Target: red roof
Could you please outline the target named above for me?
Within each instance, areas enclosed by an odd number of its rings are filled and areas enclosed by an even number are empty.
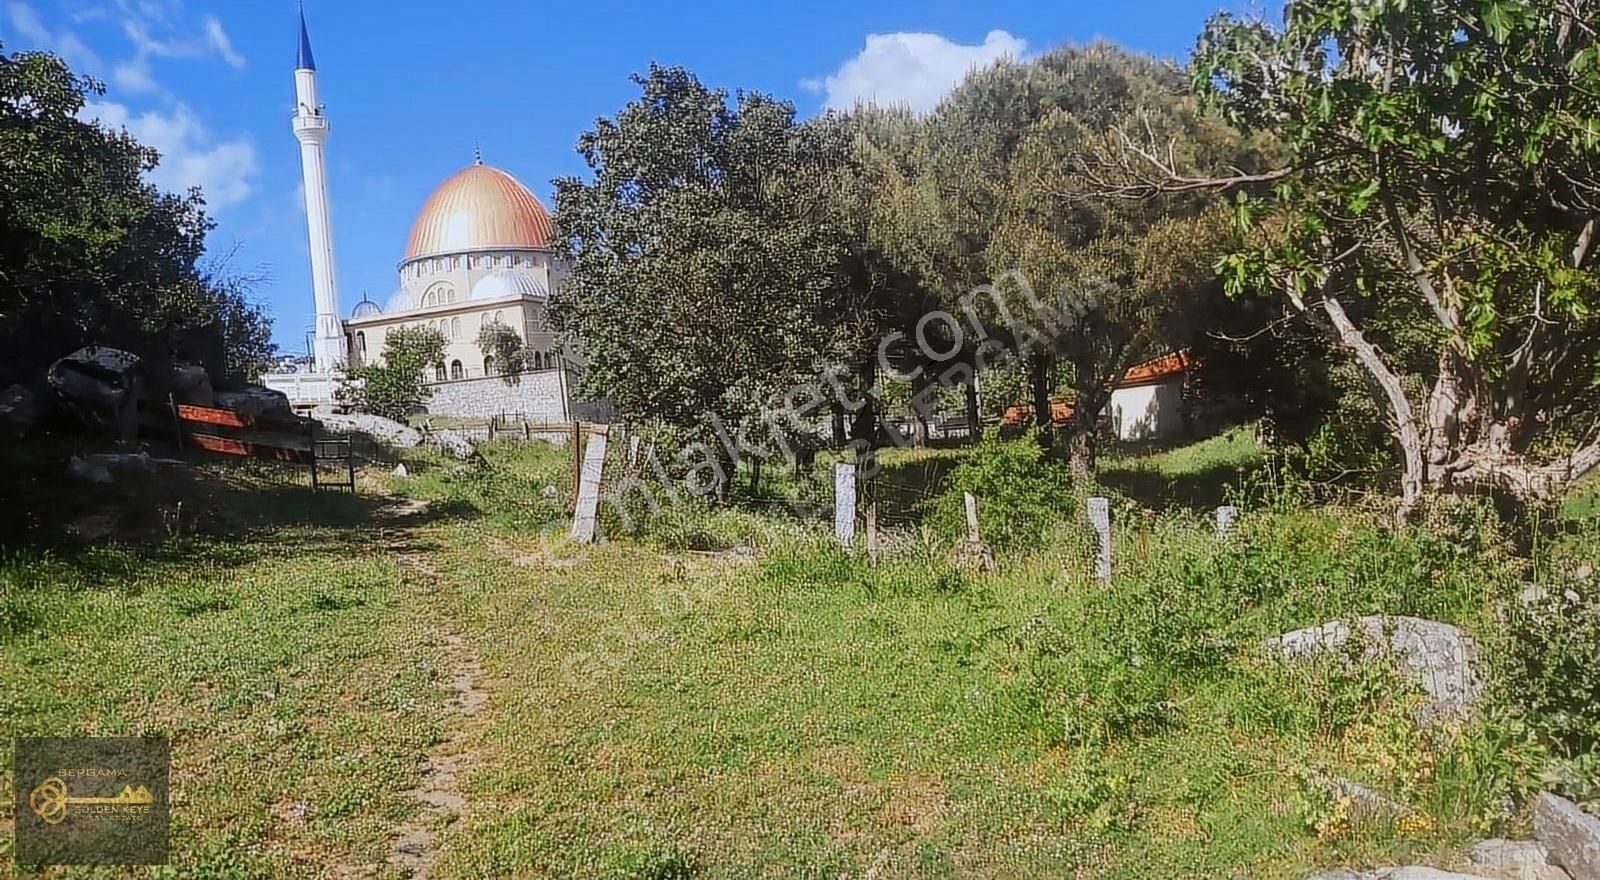
[[[1187,351],[1178,351],[1134,366],[1127,370],[1117,387],[1125,387],[1155,384],[1186,372],[1192,365],[1192,361]]]
[[[1178,351],[1135,365],[1126,371],[1116,387],[1121,388],[1157,384],[1187,372],[1194,363],[1187,351]],[[1009,406],[1002,415],[1001,423],[1008,426],[1029,425],[1034,423],[1033,407],[1029,405]],[[1054,424],[1063,425],[1070,421],[1073,411],[1073,405],[1067,401],[1051,401],[1051,419]]]

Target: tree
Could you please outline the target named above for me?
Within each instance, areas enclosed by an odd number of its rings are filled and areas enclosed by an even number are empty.
[[[1236,191],[1238,223],[1253,237],[1219,266],[1233,293],[1270,292],[1321,323],[1363,370],[1378,393],[1399,456],[1401,515],[1411,511],[1426,491],[1493,490],[1526,502],[1553,501],[1574,480],[1599,466],[1600,316],[1593,252],[1600,209],[1600,49],[1588,7],[1563,0],[1432,0],[1420,4],[1398,0],[1298,0],[1287,5],[1282,28],[1217,16],[1201,35],[1193,62],[1193,81],[1222,119],[1245,130],[1271,132],[1289,152],[1284,164],[1265,173],[1212,175],[1169,163],[1154,144],[1130,139],[1119,160],[1128,177],[1122,193],[1147,195],[1207,188]]]
[[[492,358],[493,362],[507,384],[513,384],[525,369],[528,360],[526,347],[521,337],[510,327],[499,321],[495,321],[482,325],[475,344],[486,359]]]
[[[74,75],[61,60],[44,52],[0,55],[0,384],[34,380],[49,363],[75,348],[91,344],[122,348],[140,356],[152,376],[161,376],[166,366],[178,361],[202,363],[220,385],[253,379],[271,353],[266,315],[247,300],[251,278],[228,271],[222,264],[199,268],[210,224],[198,189],[182,195],[161,193],[143,179],[161,157],[123,132],[113,132],[79,117],[89,96],[102,93],[98,83]]]
[[[334,395],[340,403],[360,411],[403,422],[426,403],[433,391],[424,384],[427,369],[442,369],[445,358],[445,339],[438,330],[424,326],[394,328],[386,333],[380,362],[347,368]]]
[[[835,240],[820,227],[817,182],[830,157],[811,129],[795,124],[793,106],[756,93],[741,93],[732,107],[725,92],[706,87],[684,69],[654,66],[636,80],[642,94],[578,140],[593,179],[564,178],[557,181],[556,246],[570,263],[570,274],[551,302],[552,323],[583,340],[588,363],[583,380],[587,391],[608,398],[626,419],[672,426],[685,441],[684,451],[713,459],[714,483],[720,490],[739,451],[718,442],[716,426],[751,424],[796,384],[813,383],[832,361],[833,336],[823,331],[836,263]]]

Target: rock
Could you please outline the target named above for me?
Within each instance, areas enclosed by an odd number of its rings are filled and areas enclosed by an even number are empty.
[[[215,395],[209,375],[203,367],[196,365],[181,365],[174,367],[168,381],[169,389],[175,401],[179,403],[200,406],[211,407],[215,405]]]
[[[425,441],[430,445],[436,447],[459,460],[469,460],[477,458],[478,454],[473,443],[466,435],[454,430],[440,430],[430,432]]]
[[[1332,621],[1318,626],[1294,631],[1267,641],[1263,647],[1287,660],[1316,656],[1340,648],[1356,634],[1364,641],[1362,659],[1369,660],[1384,656],[1393,657],[1402,673],[1419,684],[1429,698],[1422,712],[1425,720],[1464,716],[1482,695],[1484,683],[1475,666],[1481,652],[1476,641],[1453,625],[1412,617],[1366,616],[1352,622]]]
[[[82,482],[102,484],[108,484],[112,482],[112,476],[108,468],[102,464],[93,464],[78,456],[74,456],[69,460],[67,469],[69,476]]]
[[[541,491],[541,497],[547,499],[552,499],[558,497],[560,493],[556,486],[552,485],[545,485]]]
[[[47,372],[47,379],[69,412],[91,430],[109,434],[124,442],[131,442],[137,437],[137,405],[144,392],[140,358],[128,352],[112,348],[91,346],[80,349],[53,363]]]
[[[467,460],[476,458],[478,454],[472,442],[459,432],[443,430],[425,434],[404,424],[379,416],[367,414],[345,414],[319,409],[313,413],[313,418],[331,430],[341,432],[353,432],[365,434],[386,445],[397,448],[412,448],[423,445],[436,447],[458,459]]]
[[[13,385],[0,392],[0,433],[15,438],[22,438],[32,432],[38,421],[39,411],[36,398],[32,391],[21,385]]]
[[[117,518],[114,514],[96,513],[79,517],[65,525],[64,530],[69,537],[84,543],[94,543],[113,536],[117,533]]]
[[[1333,802],[1346,797],[1350,802],[1349,816],[1352,822],[1390,821],[1413,812],[1412,808],[1369,787],[1343,778],[1314,771],[1307,776],[1310,786],[1321,791]]]
[[[1466,874],[1443,870],[1427,866],[1390,866],[1361,871],[1346,869],[1332,869],[1312,875],[1308,880],[1491,880],[1476,874]]]
[[[392,473],[395,477],[399,477],[403,478],[409,476],[408,470],[403,462],[398,464],[397,464]]]
[[[245,388],[233,391],[214,392],[214,403],[217,407],[230,410],[242,416],[253,419],[294,419],[295,414],[287,396],[282,392],[260,386],[249,386]]]
[[[188,463],[177,459],[153,457],[143,451],[136,453],[101,453],[84,456],[84,461],[91,465],[105,468],[114,475],[145,474],[153,473],[160,467],[188,468]]]
[[[1533,812],[1533,827],[1535,836],[1547,849],[1550,862],[1565,869],[1577,880],[1589,880],[1600,877],[1600,819],[1584,811],[1571,801],[1546,792],[1536,799]]]
[[[319,410],[313,413],[313,418],[325,427],[335,432],[364,434],[383,444],[398,448],[413,448],[422,444],[422,433],[406,425],[380,416],[354,413],[348,414]]]
[[[1458,873],[1425,866],[1403,866],[1379,869],[1371,874],[1372,880],[1486,880],[1479,875]]]
[[[1469,861],[1486,876],[1498,880],[1570,880],[1569,875],[1563,870],[1548,863],[1548,849],[1538,841],[1517,841],[1501,839],[1488,839],[1474,844],[1468,851]]]

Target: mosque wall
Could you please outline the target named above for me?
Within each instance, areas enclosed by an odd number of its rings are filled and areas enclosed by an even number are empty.
[[[428,386],[434,393],[427,405],[429,414],[472,419],[485,419],[501,414],[525,416],[530,421],[563,422],[573,417],[566,404],[565,383],[560,370],[544,370],[524,373],[512,379],[514,384],[508,384],[502,376],[470,378],[432,383]]]

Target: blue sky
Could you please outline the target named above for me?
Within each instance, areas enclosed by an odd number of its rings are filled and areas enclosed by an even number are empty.
[[[347,313],[366,289],[380,303],[395,286],[395,270],[413,216],[434,185],[468,162],[479,143],[486,161],[514,173],[550,206],[553,177],[584,172],[573,144],[596,117],[611,114],[634,95],[628,76],[653,61],[688,66],[710,85],[766,91],[793,100],[803,116],[865,97],[927,106],[973,65],[1003,54],[1031,54],[1060,44],[1104,37],[1143,51],[1182,58],[1218,0],[971,2],[886,2],[826,0],[784,5],[755,2],[654,3],[376,0],[306,0],[307,15],[332,131],[328,152],[336,267],[342,309]],[[287,350],[301,350],[312,316],[298,152],[289,127],[297,7],[289,0],[0,0],[0,40],[8,50],[48,48],[108,85],[89,112],[106,124],[126,127],[168,157],[151,178],[168,189],[201,184],[218,225],[209,243],[213,254],[230,253],[233,267],[266,276],[256,294],[275,317],[275,340]]]

